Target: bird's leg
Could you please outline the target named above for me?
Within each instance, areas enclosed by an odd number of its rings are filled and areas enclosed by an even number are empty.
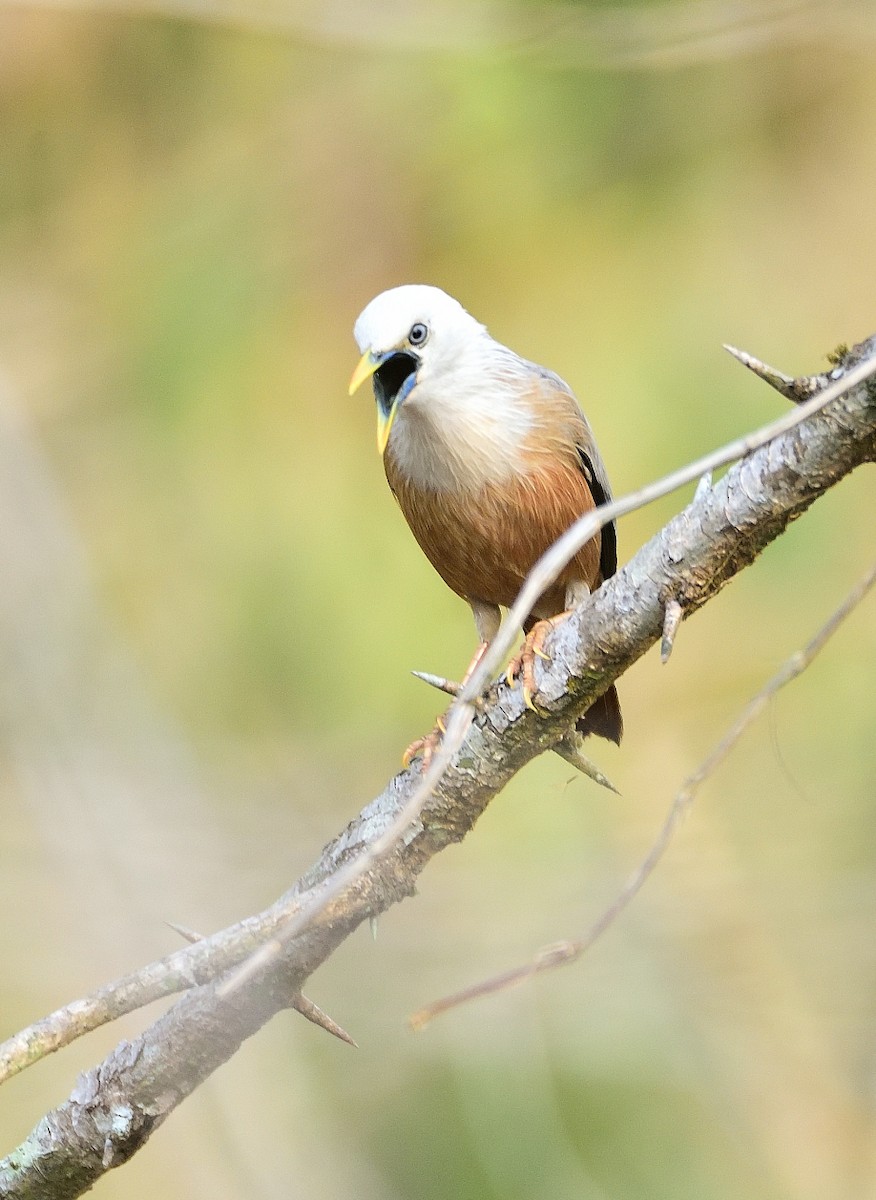
[[[565,611],[555,616],[538,621],[529,631],[518,654],[510,661],[506,676],[508,683],[512,686],[516,678],[521,678],[525,706],[537,712],[533,699],[538,690],[535,678],[534,664],[537,657],[550,662],[550,657],[543,649],[543,644],[551,630],[567,616],[569,612]]]
[[[481,640],[466,670],[457,690],[462,691],[484,656],[499,627],[501,616],[498,606],[470,600],[477,630]],[[414,741],[406,748],[402,760],[406,768],[416,756],[422,756],[424,771],[427,767],[445,731],[444,719],[438,716],[435,727],[429,734]]]
[[[515,678],[520,677],[522,681],[524,703],[528,708],[537,711],[532,698],[538,690],[535,678],[535,659],[540,658],[549,662],[551,657],[544,651],[543,646],[548,634],[568,616],[576,606],[590,595],[590,587],[582,581],[575,581],[567,586],[565,596],[565,607],[564,611],[552,617],[540,620],[530,629],[519,652],[510,662],[507,673],[507,682],[512,685]]]

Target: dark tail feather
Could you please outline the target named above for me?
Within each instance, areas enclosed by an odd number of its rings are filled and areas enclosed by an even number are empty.
[[[603,695],[599,697],[576,723],[576,729],[582,736],[595,735],[612,741],[619,745],[623,734],[623,721],[616,689],[613,684]]]

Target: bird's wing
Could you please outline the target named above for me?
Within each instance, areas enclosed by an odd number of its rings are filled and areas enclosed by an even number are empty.
[[[562,378],[546,368],[532,363],[533,370],[539,375],[540,388],[544,396],[554,405],[560,404],[568,416],[581,470],[585,477],[596,505],[604,504],[612,500],[612,492],[605,465],[600,454],[590,425],[583,413],[574,394]],[[601,539],[600,569],[603,580],[615,574],[617,567],[617,539],[615,522],[611,521],[603,527]]]
[[[592,434],[585,417],[584,422],[587,428],[588,442],[584,444],[578,443],[577,448],[580,462],[595,502],[597,506],[608,503],[612,497],[604,465],[593,440]],[[613,575],[617,568],[617,544],[616,523],[612,520],[603,526],[601,533],[600,571],[604,580]]]

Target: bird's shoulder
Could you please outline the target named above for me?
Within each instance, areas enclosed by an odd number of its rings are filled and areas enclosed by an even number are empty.
[[[608,503],[613,497],[606,467],[600,453],[591,427],[573,391],[563,378],[550,369],[535,363],[526,363],[532,381],[531,388],[536,407],[547,427],[562,428],[574,449],[578,467],[584,475],[596,505]],[[601,566],[604,579],[616,572],[617,560],[616,535],[615,526],[613,521],[603,528]]]
[[[544,428],[561,430],[575,450],[580,467],[590,485],[598,490],[599,496],[593,495],[599,504],[611,499],[612,493],[606,469],[596,443],[592,429],[572,389],[559,375],[547,368],[534,363],[526,363],[531,379],[530,389],[535,409]]]

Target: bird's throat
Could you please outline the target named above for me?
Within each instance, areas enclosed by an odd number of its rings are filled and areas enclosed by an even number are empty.
[[[388,419],[394,406],[402,401],[413,385],[419,364],[417,358],[411,354],[401,352],[390,355],[373,374],[373,384],[375,399],[383,415]]]

